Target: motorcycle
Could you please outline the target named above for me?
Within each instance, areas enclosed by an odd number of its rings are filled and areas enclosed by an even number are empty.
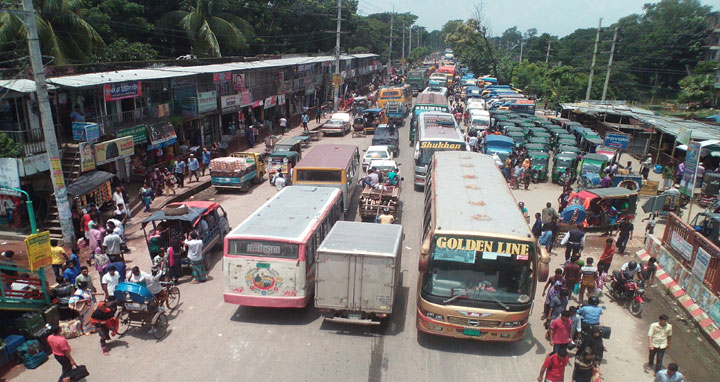
[[[638,317],[641,315],[643,309],[645,288],[644,287],[644,281],[641,280],[637,282],[631,279],[620,279],[620,271],[615,270],[612,275],[612,280],[610,284],[610,294],[615,300],[624,304],[629,302],[629,310],[632,315]],[[622,283],[619,291],[617,286],[620,281]]]

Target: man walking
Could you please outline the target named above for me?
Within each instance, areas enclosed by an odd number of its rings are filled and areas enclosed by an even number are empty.
[[[662,168],[662,173],[663,185],[663,189],[668,189],[672,187],[674,178],[675,170],[674,164],[675,163],[671,162]]]
[[[182,160],[180,159],[176,159],[175,164],[173,171],[174,174],[177,181],[178,187],[181,188],[184,186],[184,179],[186,167],[186,163]]]
[[[556,353],[553,353],[548,356],[544,362],[541,368],[539,377],[537,379],[538,382],[563,382],[565,369],[569,362],[567,350],[562,349]]]
[[[190,154],[187,165],[189,173],[189,182],[193,182],[192,181],[193,174],[196,177],[196,181],[199,181],[199,177],[198,173],[199,169],[199,161],[195,158],[194,154]]]
[[[572,322],[570,318],[571,313],[566,310],[561,313],[560,317],[552,321],[550,328],[550,343],[553,347],[553,352],[557,353],[561,350],[567,350],[567,346],[571,340],[570,334]]]
[[[47,337],[47,341],[52,351],[53,355],[62,368],[61,378],[62,378],[69,374],[73,367],[77,365],[71,354],[71,348],[66,338],[62,334],[61,326],[58,326],[53,329],[51,335]]]
[[[281,134],[283,134],[286,132],[287,124],[287,119],[283,116],[279,119],[280,131],[281,129]]]
[[[286,184],[286,181],[282,173],[278,172],[278,175],[274,182],[274,184],[278,192],[279,191],[283,189],[281,188],[284,188]]]
[[[207,279],[207,271],[205,267],[202,249],[203,245],[203,241],[199,239],[197,233],[194,231],[190,233],[190,240],[185,241],[185,244],[187,252],[187,258],[192,262],[192,277],[193,279],[192,284],[197,284],[201,282],[205,282]]]
[[[678,365],[675,363],[670,363],[667,369],[657,372],[654,382],[684,382],[684,377],[678,370]]]
[[[566,281],[565,286],[570,292],[574,291],[575,285],[580,281],[581,275],[581,267],[577,264],[578,256],[573,256],[568,263],[564,266],[563,271],[563,276]]]
[[[208,170],[211,163],[211,158],[212,160],[211,154],[206,146],[205,148],[204,146],[202,153],[202,166],[201,175],[203,176],[205,175],[205,171]]]
[[[565,259],[566,263],[572,256],[579,256],[581,250],[585,245],[585,234],[582,230],[582,225],[578,224],[576,228],[568,232],[561,241],[561,245],[566,245]]]
[[[662,368],[662,363],[666,350],[670,347],[672,334],[672,326],[668,322],[668,316],[664,314],[659,316],[659,321],[651,324],[648,333],[649,340],[648,344],[649,348],[649,360],[648,364],[650,368],[654,368],[656,375]]]
[[[542,217],[542,222],[543,224],[547,224],[551,221],[552,217],[558,217],[558,215],[556,211],[552,208],[552,204],[549,202],[546,203],[546,208],[545,208],[541,211]]]
[[[620,223],[618,229],[619,232],[617,241],[616,246],[619,252],[619,254],[623,255],[625,251],[628,241],[632,239],[634,227],[633,223],[628,218],[624,218]]]
[[[301,117],[301,120],[304,131],[309,131],[308,127],[309,119],[310,121],[309,115],[305,112],[304,112]]]

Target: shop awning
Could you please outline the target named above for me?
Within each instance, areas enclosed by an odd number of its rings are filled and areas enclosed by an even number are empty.
[[[36,86],[35,81],[27,79],[0,79],[0,87],[4,88],[20,93],[32,93],[36,91]],[[48,83],[48,89],[53,91],[56,87],[54,85]]]
[[[82,175],[66,187],[67,192],[69,196],[73,197],[85,195],[99,187],[107,181],[115,177],[115,174],[103,171],[91,171]]]
[[[719,143],[720,145],[720,140],[710,139],[711,140],[707,140],[699,142],[701,148],[705,148],[709,146],[718,146]],[[677,149],[685,151],[687,151],[688,147],[687,145],[679,145],[678,144]]]

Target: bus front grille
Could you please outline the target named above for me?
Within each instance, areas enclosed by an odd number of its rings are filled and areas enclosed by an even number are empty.
[[[447,317],[448,322],[452,324],[465,326],[470,327],[497,327],[500,325],[500,321],[492,320],[482,320],[470,318],[459,317],[451,316]]]

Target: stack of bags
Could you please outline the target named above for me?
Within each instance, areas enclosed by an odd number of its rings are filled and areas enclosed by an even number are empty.
[[[235,173],[241,173],[245,171],[248,167],[254,163],[247,164],[247,158],[223,157],[219,158],[212,159],[211,164],[212,172]]]

